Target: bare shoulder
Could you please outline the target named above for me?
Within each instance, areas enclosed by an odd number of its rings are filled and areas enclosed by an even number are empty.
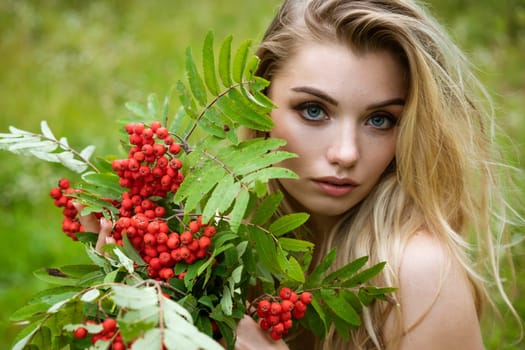
[[[400,305],[404,320],[404,328],[407,332],[403,339],[403,349],[483,349],[473,292],[465,269],[457,259],[430,232],[420,231],[411,237],[408,242],[402,258],[399,272],[400,276]]]

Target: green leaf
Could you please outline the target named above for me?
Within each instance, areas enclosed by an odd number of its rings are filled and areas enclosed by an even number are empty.
[[[56,268],[40,268],[34,272],[35,277],[45,282],[53,284],[66,285],[75,285],[79,280],[75,278],[72,278]]]
[[[202,219],[204,222],[208,222],[217,213],[220,215],[225,213],[227,209],[231,206],[240,189],[240,185],[238,182],[234,182],[234,179],[230,175],[226,175],[219,182],[213,191],[203,210]]]
[[[92,264],[76,264],[74,265],[69,265],[61,266],[59,270],[63,273],[73,278],[80,278],[89,273],[97,271],[100,271],[100,267],[97,266]]]
[[[160,121],[159,114],[158,116],[159,108],[159,102],[158,97],[157,95],[152,93],[148,95],[147,104],[147,108],[150,118],[155,120]]]
[[[123,193],[123,188],[119,184],[119,176],[115,174],[111,173],[97,173],[91,172],[82,175],[82,178],[86,183],[94,185],[98,187],[107,188],[112,190],[119,194]]]
[[[192,97],[190,92],[184,83],[178,80],[176,87],[179,94],[179,99],[186,114],[178,113],[179,118],[177,119],[179,123],[183,121],[182,117],[185,117],[189,116],[191,118],[196,118],[198,114],[197,107],[193,98]],[[177,128],[173,128],[170,130],[175,131],[180,130]],[[186,133],[176,132],[183,136]]]
[[[118,318],[117,322],[122,336],[126,342],[134,340],[146,331],[154,328],[158,324],[159,318],[159,307],[153,304],[152,306],[143,308],[136,310],[129,310],[122,316]]]
[[[283,235],[299,227],[307,221],[310,216],[306,213],[294,213],[290,214],[284,215],[280,217],[270,225],[268,229],[274,236],[278,237]]]
[[[212,31],[209,31],[204,41],[202,57],[203,57],[203,67],[204,79],[209,91],[213,95],[219,95],[219,85],[215,71],[214,46],[214,36]]]
[[[354,287],[362,284],[368,281],[381,272],[386,264],[386,262],[381,262],[359,273],[343,283],[342,286],[345,287]]]
[[[335,279],[342,280],[347,279],[351,277],[369,261],[367,255],[362,257],[354,260],[343,267],[335,271],[330,274],[323,280],[323,284],[327,284],[332,283]]]
[[[258,260],[268,271],[276,273],[282,272],[279,267],[275,262],[277,261],[277,254],[274,242],[270,235],[256,227],[250,227],[249,229],[250,239],[255,245]]]
[[[245,191],[241,191],[236,200],[233,208],[230,214],[230,227],[233,232],[237,232],[242,221],[245,216],[249,201],[250,197],[249,192]]]
[[[224,86],[229,87],[233,84],[231,76],[231,48],[233,36],[229,35],[223,41],[219,53],[219,58],[218,67],[219,75],[221,79]]]
[[[336,257],[336,250],[335,248],[324,256],[322,260],[314,269],[309,275],[305,283],[305,289],[308,289],[316,287],[321,283],[324,274],[332,265]]]
[[[240,83],[242,82],[247,61],[251,44],[251,40],[246,40],[241,44],[236,53],[234,58],[232,70],[232,75],[235,82]]]
[[[224,168],[217,166],[210,166],[208,167],[204,166],[201,168],[196,168],[193,173],[189,174],[182,183],[174,198],[174,202],[178,202],[186,200],[185,210],[188,212],[196,208],[197,204],[210,192],[220,179],[227,175]],[[204,164],[212,164],[208,162]]]
[[[122,247],[123,252],[131,259],[140,266],[145,266],[147,265],[131,242],[130,242],[129,238],[127,234],[124,234],[122,237],[123,246]]]
[[[291,158],[296,157],[296,155],[292,153],[281,151],[275,151],[270,153],[266,153],[250,160],[250,162],[246,162],[232,169],[235,174],[240,175],[244,175],[249,173],[272,165],[280,162],[283,160]]]
[[[270,168],[265,168],[252,173],[248,175],[243,178],[243,182],[247,184],[254,185],[255,181],[267,182],[271,179],[283,179],[287,178],[292,179],[296,179],[297,175],[292,171],[286,168],[274,167],[268,167]]]
[[[349,332],[352,327],[353,329],[353,326],[349,325],[341,318],[334,314],[332,314],[332,323],[335,327],[336,331],[343,340],[348,341],[350,335]]]
[[[314,245],[312,242],[298,239],[284,237],[280,237],[278,241],[280,246],[285,250],[287,251],[298,252],[312,252],[314,247]]]
[[[146,331],[139,337],[133,343],[133,349],[138,350],[163,349],[162,342],[162,334],[160,328],[155,328]]]
[[[295,258],[292,256],[289,258],[283,260],[287,263],[281,265],[281,270],[285,273],[287,278],[296,281],[303,283],[305,280],[304,272],[301,266]],[[277,249],[278,257],[281,256],[282,249]],[[278,261],[282,260],[278,258]]]
[[[186,59],[185,64],[188,81],[193,95],[197,101],[201,106],[205,106],[207,98],[206,91],[204,84],[195,64],[191,48],[186,49]]]
[[[50,305],[42,302],[43,303],[36,303],[25,305],[14,312],[10,315],[9,320],[13,322],[23,321],[26,320],[44,315],[47,311]]]
[[[312,308],[308,307],[304,318],[314,318],[314,320],[307,322],[307,325],[311,323],[315,325],[315,328],[309,328],[312,332],[321,338],[324,338],[325,334],[328,332],[330,324],[329,317],[326,312],[318,301],[320,297],[320,292],[317,291],[313,293],[314,297],[311,303]],[[321,325],[321,327],[318,326]]]
[[[12,348],[12,350],[23,350],[29,343],[34,335],[40,330],[41,324],[39,323],[34,323],[29,325],[20,331],[17,335],[15,339],[15,342]]]
[[[321,297],[324,302],[330,309],[333,313],[350,325],[354,326],[358,326],[362,323],[359,315],[349,303],[332,289],[321,289]]]
[[[138,309],[145,308],[153,306],[157,304],[157,295],[155,287],[145,287],[139,288],[130,286],[122,285],[115,285],[111,287],[114,293],[111,298],[117,305],[123,308]]]
[[[68,299],[79,293],[82,289],[81,287],[71,286],[62,286],[46,289],[41,291],[32,297],[28,302],[28,304],[44,303],[48,305],[52,305],[62,300]]]
[[[259,206],[253,215],[252,214],[251,223],[255,225],[262,225],[266,223],[274,214],[282,200],[283,196],[282,192],[278,192],[269,195],[263,199]]]
[[[247,105],[245,99],[233,89],[229,91],[226,95],[222,96],[217,100],[217,104],[222,111],[231,119],[242,125],[255,130],[266,131],[271,130],[274,124],[272,119],[266,115],[259,112],[255,111]]]
[[[149,119],[149,113],[147,108],[141,104],[136,102],[127,102],[126,104],[125,102],[125,107],[131,112],[137,116],[142,118]]]
[[[223,293],[220,302],[221,308],[224,314],[227,315],[231,315],[232,313],[233,303],[232,298],[232,294],[228,286],[224,285],[223,289]]]

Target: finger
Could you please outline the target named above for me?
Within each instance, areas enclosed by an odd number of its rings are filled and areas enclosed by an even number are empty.
[[[100,228],[100,224],[99,221],[94,214],[90,214],[88,215],[79,215],[79,219],[80,223],[83,227],[85,232],[99,232]],[[79,203],[72,202],[75,208],[78,212],[80,214],[84,208],[85,206]]]
[[[100,220],[99,225],[100,228],[98,237],[97,242],[95,248],[97,251],[101,251],[101,247],[107,244],[111,244],[116,243],[116,241],[112,235],[112,222],[102,217]]]

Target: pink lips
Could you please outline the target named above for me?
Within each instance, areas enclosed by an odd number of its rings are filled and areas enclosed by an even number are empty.
[[[319,178],[313,179],[314,183],[319,187],[321,191],[330,196],[337,197],[345,196],[346,195],[356,188],[358,184],[348,178],[328,177]]]

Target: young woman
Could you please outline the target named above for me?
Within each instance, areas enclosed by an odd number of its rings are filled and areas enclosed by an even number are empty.
[[[501,193],[503,186],[499,181],[498,155],[494,151],[492,118],[485,105],[487,97],[469,70],[462,54],[449,40],[442,29],[420,7],[408,0],[286,0],[266,33],[257,53],[261,60],[259,75],[271,81],[267,94],[278,106],[271,114],[276,126],[267,136],[287,139],[285,150],[298,154],[298,158],[283,161],[281,165],[299,174],[299,180],[282,180],[272,184],[274,190],[284,192],[286,200],[281,212],[305,211],[312,215],[306,228],[315,245],[318,259],[336,246],[339,252],[335,268],[364,255],[369,256],[371,265],[386,260],[387,266],[374,284],[399,287],[394,296],[398,304],[376,303],[365,310],[363,326],[351,334],[351,341],[345,342],[332,330],[326,339],[320,340],[305,332],[294,338],[276,342],[270,339],[251,318],[245,317],[239,325],[236,349],[465,349],[484,349],[479,323],[482,307],[489,299],[485,283],[487,277],[506,298],[498,271],[499,238],[505,231],[507,205]],[[103,221],[99,244],[106,243],[112,225]]]
[[[500,246],[496,238],[504,234],[507,209],[498,175],[497,155],[494,151],[492,118],[483,102],[488,101],[483,89],[469,71],[463,55],[447,38],[443,29],[420,7],[410,1],[352,0],[286,0],[266,33],[257,53],[261,60],[259,75],[271,81],[267,94],[278,105],[271,115],[276,124],[269,136],[287,139],[286,149],[300,156],[281,163],[300,175],[298,180],[281,180],[273,186],[285,194],[288,201],[282,212],[303,211],[312,214],[307,229],[320,257],[333,248],[338,247],[337,267],[363,255],[369,255],[371,264],[387,261],[387,268],[375,282],[379,285],[397,286],[397,306],[378,303],[366,310],[364,326],[352,334],[350,342],[345,343],[332,331],[324,342],[304,334],[287,344],[268,341],[250,319],[242,320],[238,330],[238,349],[296,348],[301,349],[483,349],[479,323],[482,307],[488,299],[484,277],[488,277],[502,292],[497,263]]]

